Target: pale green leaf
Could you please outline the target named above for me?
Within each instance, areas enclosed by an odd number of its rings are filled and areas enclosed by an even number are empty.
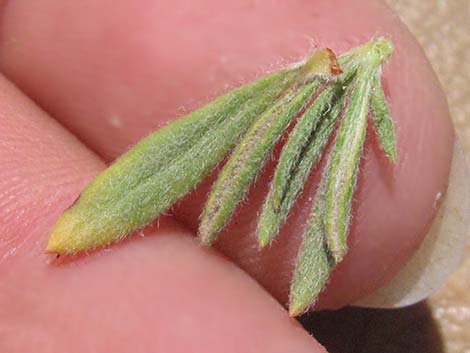
[[[189,192],[219,163],[259,115],[270,106],[297,77],[295,72],[281,71],[233,91],[189,115],[159,130],[136,145],[90,183],[73,206],[64,213],[55,225],[50,235],[47,250],[62,253],[73,253],[83,250],[90,250],[110,243],[146,225],[171,206],[179,199]]]
[[[320,187],[315,199],[313,208],[302,241],[296,262],[289,297],[289,314],[292,316],[297,316],[305,312],[312,305],[327,282],[330,272],[334,265],[334,260],[331,256],[325,236],[324,213],[324,187]]]
[[[237,205],[243,198],[255,176],[259,173],[265,161],[275,144],[282,135],[289,124],[308,101],[318,85],[317,81],[302,87],[294,87],[275,103],[276,104],[260,116],[234,150],[229,160],[224,167],[214,185],[206,203],[201,219],[199,229],[199,235],[203,244],[209,245],[214,241],[217,234],[225,225],[233,213]]]
[[[257,233],[260,247],[266,246],[277,234],[281,225],[283,224],[303,187],[311,170],[318,161],[344,105],[342,84],[337,84],[323,92],[308,109],[294,128],[282,150],[274,175],[270,190],[263,205],[262,211],[258,222]]]
[[[391,162],[395,162],[397,153],[396,151],[396,147],[394,126],[391,113],[382,88],[379,72],[374,76],[373,85],[370,105],[371,109],[373,125],[381,147],[385,154]]]
[[[334,144],[329,156],[323,177],[326,181],[325,221],[326,233],[329,248],[336,262],[340,262],[347,251],[347,241],[346,237],[349,225],[350,217],[352,196],[356,184],[358,168],[367,130],[367,123],[372,85],[371,78],[375,70],[366,69],[360,70],[350,102],[336,136]]]

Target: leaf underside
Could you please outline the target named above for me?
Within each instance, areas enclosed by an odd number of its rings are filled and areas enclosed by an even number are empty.
[[[151,222],[194,188],[232,151],[212,188],[201,216],[199,234],[202,244],[210,245],[231,218],[236,208],[243,200],[252,182],[260,172],[275,146],[290,125],[294,125],[282,149],[267,196],[263,204],[257,226],[258,244],[262,247],[269,245],[275,238],[288,217],[312,171],[316,168],[330,140],[332,144],[312,206],[311,214],[306,226],[295,267],[289,300],[290,315],[299,315],[312,305],[327,281],[332,268],[346,256],[351,207],[369,116],[382,150],[391,162],[396,162],[397,156],[393,119],[381,85],[381,66],[392,53],[391,42],[378,37],[336,59],[330,49],[315,51],[303,65],[274,73],[236,89],[150,135],[137,144],[91,182],[71,208],[64,213],[53,227],[46,251],[69,254],[93,249],[112,243]]]

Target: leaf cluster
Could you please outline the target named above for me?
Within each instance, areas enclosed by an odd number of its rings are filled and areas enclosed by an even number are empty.
[[[257,229],[258,242],[261,248],[271,244],[299,196],[311,172],[318,164],[329,142],[333,140],[305,229],[291,287],[289,309],[292,316],[303,312],[313,303],[324,286],[333,267],[342,260],[347,251],[347,237],[350,221],[351,205],[358,174],[358,169],[370,116],[383,152],[393,163],[396,159],[395,135],[392,118],[381,84],[381,66],[393,52],[391,42],[379,37],[337,58],[329,49],[314,51],[302,65],[276,72],[236,89],[150,135],[132,148],[90,183],[73,206],[64,213],[54,226],[49,239],[47,251],[61,253],[74,253],[107,245],[148,224],[197,186],[231,151],[230,155],[213,186],[202,214],[199,229],[199,237],[204,245],[211,245],[232,216],[238,204],[244,199],[251,184],[262,169],[276,144],[291,125],[295,124],[282,149],[267,196],[262,207]]]

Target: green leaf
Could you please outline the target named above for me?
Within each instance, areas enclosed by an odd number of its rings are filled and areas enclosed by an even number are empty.
[[[335,248],[331,247],[331,239],[327,237],[326,216],[330,210],[327,201],[328,187],[335,175],[335,169],[333,163],[337,162],[337,152],[346,145],[339,146],[343,141],[340,134],[347,129],[356,128],[359,141],[354,142],[361,145],[361,129],[367,129],[367,125],[363,121],[361,126],[361,120],[367,120],[367,112],[362,115],[360,107],[367,99],[367,85],[361,86],[361,78],[354,78],[355,83],[350,83],[346,92],[343,96],[344,100],[351,98],[338,132],[332,150],[329,155],[321,181],[314,200],[310,217],[305,230],[297,259],[290,291],[289,304],[289,312],[291,316],[296,316],[306,311],[315,301],[328,280],[329,274],[333,268],[339,261],[334,252]],[[353,189],[357,179],[357,164],[352,180],[344,180],[340,187],[343,193]],[[339,115],[343,108],[343,104],[334,107],[332,114]],[[343,205],[350,213],[350,199]],[[359,72],[363,82],[367,81],[364,72]],[[346,240],[344,235],[343,243],[346,250]],[[326,131],[329,136],[332,128]],[[362,132],[365,137],[365,130]],[[354,163],[358,164],[358,159]]]
[[[73,253],[83,250],[90,250],[113,242],[146,225],[189,192],[236,146],[214,185],[203,212],[199,233],[203,244],[210,245],[232,215],[238,203],[242,201],[250,185],[261,169],[276,143],[299,112],[303,113],[284,146],[258,225],[259,245],[267,245],[275,236],[291,210],[311,171],[318,162],[345,104],[347,106],[325,166],[302,242],[291,288],[289,307],[290,315],[297,315],[306,310],[313,303],[324,286],[332,269],[345,256],[352,198],[357,179],[359,162],[365,139],[368,112],[372,112],[373,123],[383,151],[392,162],[397,158],[392,118],[380,82],[380,67],[392,53],[393,47],[390,41],[378,37],[337,58],[329,48],[313,52],[301,66],[275,73],[233,91],[154,133],[139,143],[91,182],[71,208],[65,212],[55,225],[50,235],[47,252]],[[317,95],[312,95],[322,82],[323,90]]]
[[[380,38],[353,50],[353,54],[339,59],[341,64],[348,60],[349,69],[358,68],[357,76],[351,83],[346,85],[353,93],[344,117],[336,136],[333,148],[328,157],[327,163],[314,202],[311,215],[305,231],[297,260],[290,292],[289,310],[290,316],[296,316],[304,312],[313,304],[326,283],[332,269],[343,257],[347,248],[346,237],[349,226],[349,220],[352,196],[356,182],[359,162],[364,143],[367,126],[367,117],[374,76],[380,72],[380,66],[388,57],[391,53],[392,48],[391,43]]]
[[[287,217],[306,181],[311,170],[318,161],[344,105],[343,87],[342,83],[338,83],[322,92],[320,95],[308,109],[294,128],[282,150],[274,175],[270,190],[263,205],[262,211],[258,223],[257,233],[259,245],[263,247],[269,244],[274,238]]]
[[[330,272],[334,265],[334,261],[331,256],[325,236],[324,213],[324,187],[320,186],[314,201],[314,206],[303,237],[295,267],[289,297],[289,312],[290,316],[297,316],[303,313],[313,304],[326,283],[329,277]]]
[[[89,250],[111,243],[144,226],[157,217],[194,188],[224,157],[258,116],[271,105],[286,88],[292,85],[297,78],[296,71],[281,71],[233,91],[185,117],[159,130],[140,142],[92,181],[72,207],[66,211],[56,223],[49,237],[47,251],[62,253],[73,253],[83,250]]]
[[[302,153],[306,147],[311,141],[311,136],[316,127],[318,122],[323,116],[328,106],[331,106],[334,95],[334,88],[330,87],[323,91],[315,101],[304,114],[291,133],[284,147],[283,147],[273,179],[273,200],[275,208],[278,208],[284,196],[289,178]]]
[[[224,167],[215,183],[209,196],[201,218],[199,229],[199,234],[202,244],[211,245],[217,234],[225,225],[233,213],[237,205],[243,198],[255,176],[259,173],[267,157],[278,140],[282,135],[287,127],[309,100],[313,92],[318,86],[317,81],[302,87],[294,87],[281,98],[256,121],[235,149],[227,163]]]
[[[258,225],[257,234],[260,247],[265,247],[274,239],[296,201],[311,171],[320,159],[322,152],[345,105],[345,99],[351,91],[349,88],[345,94],[345,88],[349,86],[357,71],[357,66],[353,65],[346,70],[335,82],[324,90],[307,110],[294,128],[282,150],[272,181],[270,191],[264,203]]]
[[[369,68],[359,71],[354,91],[340,127],[337,133],[333,147],[329,155],[327,165],[323,177],[326,181],[325,222],[326,235],[329,248],[336,262],[340,262],[347,251],[347,241],[346,237],[349,225],[352,196],[356,184],[358,168],[367,130],[367,121],[372,85],[371,78],[375,70]]]
[[[371,109],[373,125],[381,147],[385,154],[391,162],[395,162],[397,153],[396,150],[396,142],[393,122],[390,110],[384,94],[384,92],[381,83],[380,74],[379,72],[374,76],[370,107]]]

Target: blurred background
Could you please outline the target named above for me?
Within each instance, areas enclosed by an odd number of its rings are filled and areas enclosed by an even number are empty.
[[[466,257],[460,267],[449,279],[445,286],[428,300],[408,308],[396,310],[384,310],[348,308],[335,312],[323,312],[302,318],[303,325],[332,353],[470,353],[470,242],[467,242]],[[394,9],[422,45],[436,72],[446,92],[456,131],[466,153],[467,161],[470,162],[470,0],[385,0]]]

